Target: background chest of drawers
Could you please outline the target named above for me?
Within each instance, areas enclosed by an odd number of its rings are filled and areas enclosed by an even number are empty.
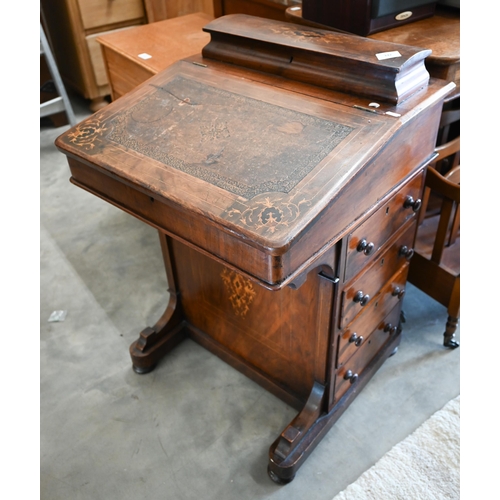
[[[110,88],[111,100],[115,100],[135,88],[140,84],[166,68],[177,60],[200,53],[202,49],[210,40],[209,34],[203,31],[203,27],[214,18],[203,12],[197,12],[124,30],[119,30],[97,37],[98,42],[102,48],[104,62]]]
[[[101,48],[96,39],[100,35],[117,32],[132,27],[176,17],[195,12],[203,12],[213,15],[212,0],[194,0],[187,2],[180,0],[41,0],[41,14],[46,33],[50,43],[62,78],[66,86],[91,101],[91,110],[95,111],[107,104],[105,97],[111,94]]]

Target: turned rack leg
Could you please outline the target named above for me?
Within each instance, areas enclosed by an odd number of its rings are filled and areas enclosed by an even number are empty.
[[[160,318],[153,327],[147,327],[141,331],[139,338],[131,345],[129,350],[131,355],[133,368],[136,373],[142,374],[147,373],[153,370],[160,359],[185,338],[183,327],[183,316],[181,310],[178,292],[176,288],[176,283],[171,261],[170,241],[166,235],[159,232],[161,247],[167,276],[169,297],[168,303],[164,312]]]
[[[459,347],[459,342],[455,340],[455,333],[458,326],[460,310],[460,275],[455,280],[455,281],[448,306],[448,316],[444,336],[443,345],[452,349]]]
[[[448,316],[446,325],[446,329],[444,333],[444,338],[443,345],[450,348],[454,349],[459,347],[459,342],[455,340],[455,332],[457,328],[459,319],[458,317]]]

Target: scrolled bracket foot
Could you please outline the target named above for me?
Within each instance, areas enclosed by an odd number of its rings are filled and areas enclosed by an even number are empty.
[[[147,327],[142,330],[137,340],[131,345],[129,350],[132,360],[132,366],[135,373],[140,374],[146,374],[154,370],[159,360],[185,338],[183,317],[178,306],[178,299],[175,293],[171,293],[169,302],[165,311],[154,327]]]
[[[322,412],[325,394],[325,386],[317,382],[315,382],[304,408],[300,412],[284,430],[270,448],[269,452],[268,473],[271,479],[278,484],[286,484],[292,481],[298,469],[302,464],[306,457],[302,449],[307,440],[306,437],[312,426],[316,423]]]

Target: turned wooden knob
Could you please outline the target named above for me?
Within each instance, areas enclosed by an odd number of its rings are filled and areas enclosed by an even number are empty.
[[[392,335],[396,333],[397,331],[397,326],[392,325],[392,323],[388,323],[384,328],[384,332],[389,333]]]
[[[405,245],[404,245],[400,248],[399,253],[400,254],[398,255],[403,256],[408,260],[409,260],[413,257],[414,253],[414,250],[409,248]]]
[[[405,292],[405,290],[398,286],[396,286],[393,291],[392,294],[392,296],[396,296],[400,299],[404,296]]]
[[[367,240],[363,238],[358,244],[357,248],[355,249],[359,252],[363,252],[366,255],[370,255],[374,249],[375,247],[374,243],[372,242],[367,242]]]
[[[412,208],[413,211],[416,212],[420,209],[422,203],[421,199],[414,200],[412,196],[407,196],[404,202],[403,207],[406,208]]]
[[[364,339],[363,336],[358,336],[357,333],[353,333],[349,339],[349,343],[353,343],[358,347],[361,345]]]
[[[355,297],[354,295],[353,301],[360,304],[362,306],[367,305],[365,304],[369,301],[370,297],[369,295],[365,295],[361,290],[357,292],[356,291]]]
[[[346,380],[349,380],[351,384],[355,383],[358,378],[358,374],[357,373],[353,373],[351,370],[347,370],[347,371],[344,376],[345,381]]]

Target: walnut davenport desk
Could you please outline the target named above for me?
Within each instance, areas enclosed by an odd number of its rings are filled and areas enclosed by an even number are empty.
[[[68,158],[72,182],[158,229],[170,289],[165,312],[155,325],[145,327],[129,350],[136,373],[150,372],[165,355],[188,336],[299,410],[297,415],[270,446],[268,465],[269,477],[279,483],[289,483],[311,452],[385,360],[396,351],[401,339],[401,311],[426,167],[432,158],[443,101],[455,84],[430,78],[423,62],[431,51],[240,14],[219,17],[203,28],[211,37],[200,55],[180,60],[60,136],[55,144]]]

